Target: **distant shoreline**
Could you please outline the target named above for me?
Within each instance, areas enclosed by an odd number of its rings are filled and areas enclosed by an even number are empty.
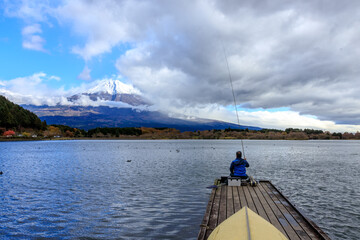
[[[85,140],[246,140],[250,141],[255,140],[278,141],[315,141],[313,140],[324,141],[334,140],[339,141],[345,141],[360,140],[358,139],[248,139],[226,138],[213,139],[199,138],[144,138],[138,137],[118,138],[115,137],[113,138],[108,137],[110,138],[0,138],[0,142],[18,142],[25,141],[23,142],[32,141],[64,141]]]

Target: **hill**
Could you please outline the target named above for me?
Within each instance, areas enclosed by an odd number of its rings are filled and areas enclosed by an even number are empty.
[[[40,119],[35,114],[28,110],[27,110],[20,106],[11,102],[5,98],[6,97],[0,95],[0,127],[8,129],[11,128],[17,128],[15,129],[24,128],[41,129],[42,127],[42,123]]]

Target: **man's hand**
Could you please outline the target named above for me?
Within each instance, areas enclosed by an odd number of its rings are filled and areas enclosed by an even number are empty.
[[[244,159],[245,160],[247,160],[245,156]]]

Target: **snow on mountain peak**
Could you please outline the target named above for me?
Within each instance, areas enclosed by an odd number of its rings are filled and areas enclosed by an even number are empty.
[[[99,81],[97,85],[89,90],[85,93],[91,94],[96,93],[106,93],[111,95],[122,94],[132,94],[141,95],[140,91],[136,89],[131,85],[123,83],[122,82],[118,80],[109,79],[106,79]]]

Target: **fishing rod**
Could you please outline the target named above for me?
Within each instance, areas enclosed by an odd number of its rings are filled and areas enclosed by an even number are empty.
[[[224,54],[227,66],[229,77],[231,87],[232,91],[233,98],[234,102],[234,106],[236,111],[237,120],[240,130],[241,128],[237,107],[236,99],[234,91],[232,79],[230,70],[229,65],[225,48],[223,44],[222,45]],[[243,140],[241,137],[240,140],[241,138],[242,150],[245,159],[245,154]]]

